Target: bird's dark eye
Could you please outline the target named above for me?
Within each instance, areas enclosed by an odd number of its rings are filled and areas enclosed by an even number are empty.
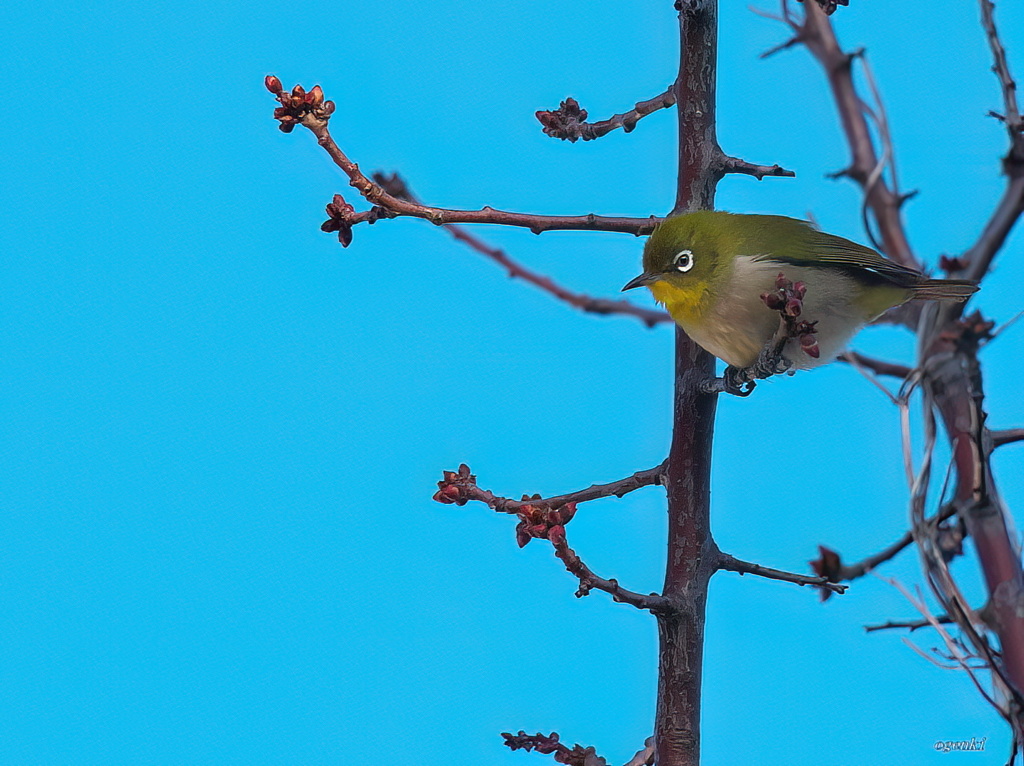
[[[674,256],[673,264],[674,268],[680,272],[687,272],[693,268],[695,262],[693,254],[690,250],[682,250]]]

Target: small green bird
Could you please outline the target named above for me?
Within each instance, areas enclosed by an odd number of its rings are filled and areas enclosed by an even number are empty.
[[[811,369],[833,360],[861,327],[891,308],[915,299],[964,301],[979,288],[972,281],[933,279],[889,260],[872,249],[817,230],[809,223],[781,216],[738,214],[715,211],[700,211],[669,218],[658,226],[645,244],[643,259],[644,272],[624,286],[623,291],[646,285],[679,326],[702,347],[735,368],[750,368],[780,328],[780,310],[769,307],[771,292],[780,286],[780,273],[803,290],[800,318],[808,322],[817,344],[809,352],[798,338],[789,338],[782,350],[783,359],[794,369]]]

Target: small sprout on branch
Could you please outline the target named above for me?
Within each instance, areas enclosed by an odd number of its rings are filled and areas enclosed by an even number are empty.
[[[397,215],[386,208],[375,205],[369,210],[358,214],[351,204],[347,203],[341,195],[336,194],[326,208],[328,219],[321,226],[321,230],[325,232],[338,232],[338,238],[343,247],[347,247],[352,241],[352,229],[355,224],[362,222],[373,224],[378,220],[393,218]]]
[[[823,577],[830,582],[838,582],[843,579],[842,574],[843,569],[840,554],[832,549],[819,545],[820,558],[809,562],[812,569],[819,577]],[[820,598],[823,603],[833,595],[832,591],[825,588],[820,588]]]

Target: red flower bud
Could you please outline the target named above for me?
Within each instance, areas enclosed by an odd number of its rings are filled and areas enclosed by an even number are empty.
[[[270,93],[277,95],[283,91],[283,86],[279,78],[273,75],[267,75],[264,82],[265,86]]]
[[[565,527],[561,525],[555,525],[548,530],[547,537],[553,543],[551,544],[558,546],[566,543]]]
[[[560,521],[563,525],[569,522],[575,515],[577,508],[577,502],[569,502],[562,507],[559,514],[560,518]]]
[[[775,283],[776,284],[776,288],[781,290],[785,289],[791,285],[791,282],[785,277],[784,273],[780,272],[777,276]]]
[[[770,310],[777,311],[783,308],[784,302],[781,296],[776,292],[769,292],[765,293],[762,293],[760,297],[765,304]]]
[[[799,317],[802,311],[802,301],[798,298],[793,297],[786,300],[785,311],[785,315],[792,317]]]
[[[307,93],[304,99],[306,102],[314,106],[318,106],[322,104],[324,100],[323,92],[320,86],[317,84]]]
[[[527,530],[525,522],[521,522],[516,527],[515,531],[517,544],[521,548],[525,547],[533,538],[532,537]]]

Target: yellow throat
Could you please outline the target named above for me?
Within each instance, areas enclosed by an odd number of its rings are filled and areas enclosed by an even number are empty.
[[[650,290],[657,302],[663,304],[668,312],[677,323],[683,326],[698,324],[711,303],[708,282],[694,279],[681,286],[660,280],[649,285]]]

